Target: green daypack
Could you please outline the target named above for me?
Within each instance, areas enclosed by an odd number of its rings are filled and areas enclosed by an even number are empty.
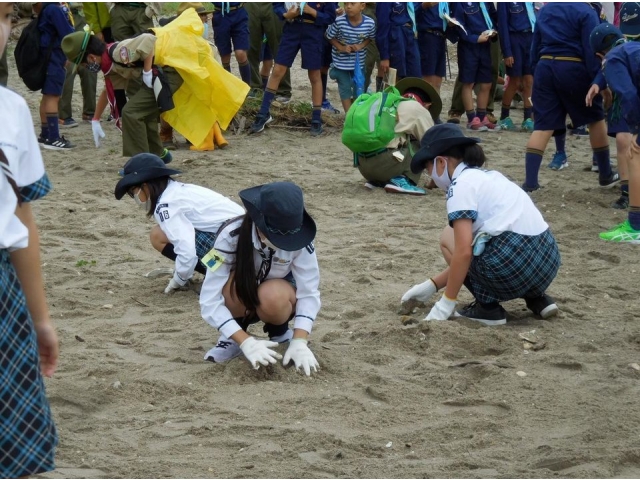
[[[342,134],[342,143],[354,153],[361,153],[370,152],[384,148],[395,136],[395,127],[397,120],[397,108],[400,102],[411,99],[403,98],[395,87],[388,87],[383,91],[372,94],[364,93],[357,98],[347,113]]]

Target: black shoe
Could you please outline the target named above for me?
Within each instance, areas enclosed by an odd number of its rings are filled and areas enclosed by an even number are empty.
[[[318,136],[322,134],[323,130],[322,123],[320,122],[312,122],[311,125],[310,132],[311,136]]]
[[[538,190],[542,187],[539,184],[535,186],[531,187],[524,183],[521,187],[525,192],[530,193]]]
[[[627,195],[621,195],[616,201],[611,204],[611,207],[615,209],[624,210],[628,209],[629,205],[629,196]]]
[[[254,134],[262,132],[267,125],[274,121],[271,115],[264,116],[258,115],[253,123],[250,128],[250,134]]]
[[[488,309],[484,308],[480,303],[474,301],[468,306],[461,309],[456,312],[458,316],[466,317],[471,320],[477,321],[486,325],[491,326],[502,325],[506,324],[506,312],[499,304],[496,308]]]
[[[39,144],[44,144],[46,140],[46,138],[41,135],[39,135],[37,139]]]
[[[534,314],[539,316],[545,319],[551,318],[557,314],[559,310],[557,306],[552,298],[545,294],[541,296],[536,298],[524,298],[528,309],[532,311]]]
[[[612,170],[611,174],[608,178],[604,179],[600,178],[599,180],[599,184],[601,188],[607,188],[612,187],[616,185],[620,182],[620,178],[618,172]]]
[[[70,149],[75,148],[74,144],[64,138],[62,135],[61,137],[55,140],[45,140],[43,145],[45,149],[58,150],[66,150]]]

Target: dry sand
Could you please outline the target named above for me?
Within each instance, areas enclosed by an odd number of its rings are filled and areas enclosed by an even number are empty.
[[[319,225],[316,244],[321,270],[322,308],[311,338],[321,370],[309,379],[279,365],[254,371],[243,358],[221,366],[202,361],[203,354],[216,342],[217,332],[200,318],[197,293],[190,291],[164,296],[165,278],[149,280],[142,275],[155,268],[172,265],[153,250],[147,237],[152,224],[128,197],[118,203],[112,193],[122,163],[120,134],[105,121],[106,146],[96,151],[88,123],[64,133],[79,146],[71,152],[42,151],[55,191],[34,206],[41,232],[43,265],[48,299],[61,341],[60,367],[46,385],[61,439],[57,457],[58,470],[44,477],[620,477],[640,477],[640,373],[628,365],[640,362],[639,247],[605,244],[596,234],[623,220],[626,214],[608,208],[619,193],[597,188],[597,175],[582,169],[591,163],[587,139],[568,138],[571,168],[557,172],[541,169],[542,190],[532,194],[561,245],[563,265],[549,292],[556,298],[562,313],[550,322],[534,318],[522,301],[508,302],[509,324],[490,329],[464,319],[404,326],[397,312],[402,293],[444,267],[437,243],[446,218],[443,194],[433,191],[421,198],[367,190],[336,130],[313,140],[306,132],[272,128],[258,136],[228,136],[230,148],[207,153],[177,150],[173,165],[183,171],[182,181],[205,185],[236,200],[239,189],[276,180],[292,180],[304,188],[308,209]],[[526,133],[484,133],[489,166],[522,182]],[[295,99],[309,99],[310,90],[298,62],[294,73]],[[39,94],[26,92],[13,70],[9,84],[25,95],[36,119]],[[519,334],[532,331],[547,345],[541,351],[525,350]],[[81,98],[78,79],[74,99],[78,119]],[[453,82],[444,83],[445,114]],[[330,84],[330,99],[338,106],[336,84]],[[430,305],[412,315],[423,319]],[[461,301],[472,299],[465,290]],[[521,121],[522,109],[513,113]]]

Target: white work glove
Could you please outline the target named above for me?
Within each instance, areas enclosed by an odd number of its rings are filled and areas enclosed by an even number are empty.
[[[432,279],[428,279],[421,284],[415,285],[411,288],[402,296],[401,301],[403,304],[411,300],[423,302],[427,302],[438,290],[435,284]]]
[[[91,123],[93,135],[94,140],[96,148],[99,148],[101,145],[101,138],[105,138],[106,136],[101,126],[101,122],[98,120],[92,120]]]
[[[254,369],[259,369],[260,364],[267,367],[270,364],[275,364],[277,359],[278,360],[282,358],[280,354],[270,349],[278,346],[278,343],[266,340],[257,340],[253,337],[250,337],[243,341],[240,347],[244,355],[251,364]]]
[[[153,78],[152,70],[146,71],[143,70],[142,77],[143,82],[147,87],[152,88]]]
[[[443,294],[440,300],[434,304],[430,312],[425,319],[427,321],[434,321],[432,320],[440,321],[447,320],[451,315],[454,312],[457,302],[456,300],[452,300],[448,298]]]
[[[167,286],[164,291],[165,294],[169,294],[176,290],[182,289],[181,288],[185,285],[183,285],[178,282],[173,278],[172,278]]]
[[[290,345],[285,353],[283,360],[283,366],[287,366],[292,359],[293,361],[297,372],[301,366],[307,376],[311,376],[311,367],[316,373],[319,365],[314,355],[307,345],[307,340],[305,339],[298,338],[290,341]]]

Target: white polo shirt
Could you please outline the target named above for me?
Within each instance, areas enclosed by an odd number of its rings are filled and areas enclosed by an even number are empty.
[[[290,272],[296,283],[296,310],[294,320],[294,327],[310,332],[321,305],[319,290],[319,269],[314,246],[310,245],[300,250],[291,252],[278,249],[272,254],[271,268],[265,280],[285,278]],[[201,314],[205,321],[220,331],[224,336],[229,337],[241,329],[225,305],[222,291],[235,265],[235,255],[238,237],[234,232],[241,225],[241,219],[224,229],[216,240],[215,249],[222,259],[214,270],[208,270],[200,293]],[[269,248],[262,249],[262,245],[254,229],[253,237],[255,269],[257,273],[262,263],[261,251],[268,256]]]
[[[170,180],[165,190],[158,199],[154,213],[154,218],[173,246],[176,254],[174,280],[181,284],[185,283],[193,274],[198,261],[196,251],[195,230],[206,232],[216,233],[221,225],[227,220],[245,214],[244,208],[226,197],[210,189],[195,185],[182,183]]]
[[[35,134],[32,119],[27,104],[22,97],[8,89],[0,86],[0,146],[8,160],[11,171],[18,187],[25,187],[35,184],[44,178],[48,187],[48,179],[46,179],[44,165]],[[18,219],[15,215],[17,204],[16,195],[4,175],[0,171],[0,228],[0,249],[8,249],[12,250],[28,247],[28,230]],[[34,192],[35,198],[42,196]],[[40,193],[45,194],[48,188]]]
[[[508,231],[523,235],[534,236],[545,232],[549,227],[527,193],[514,183],[499,172],[473,168],[461,163],[454,171],[452,182],[448,190],[446,203],[449,223],[462,218],[467,218],[473,220],[472,228],[474,235],[480,232],[485,232],[492,236],[496,236]]]

